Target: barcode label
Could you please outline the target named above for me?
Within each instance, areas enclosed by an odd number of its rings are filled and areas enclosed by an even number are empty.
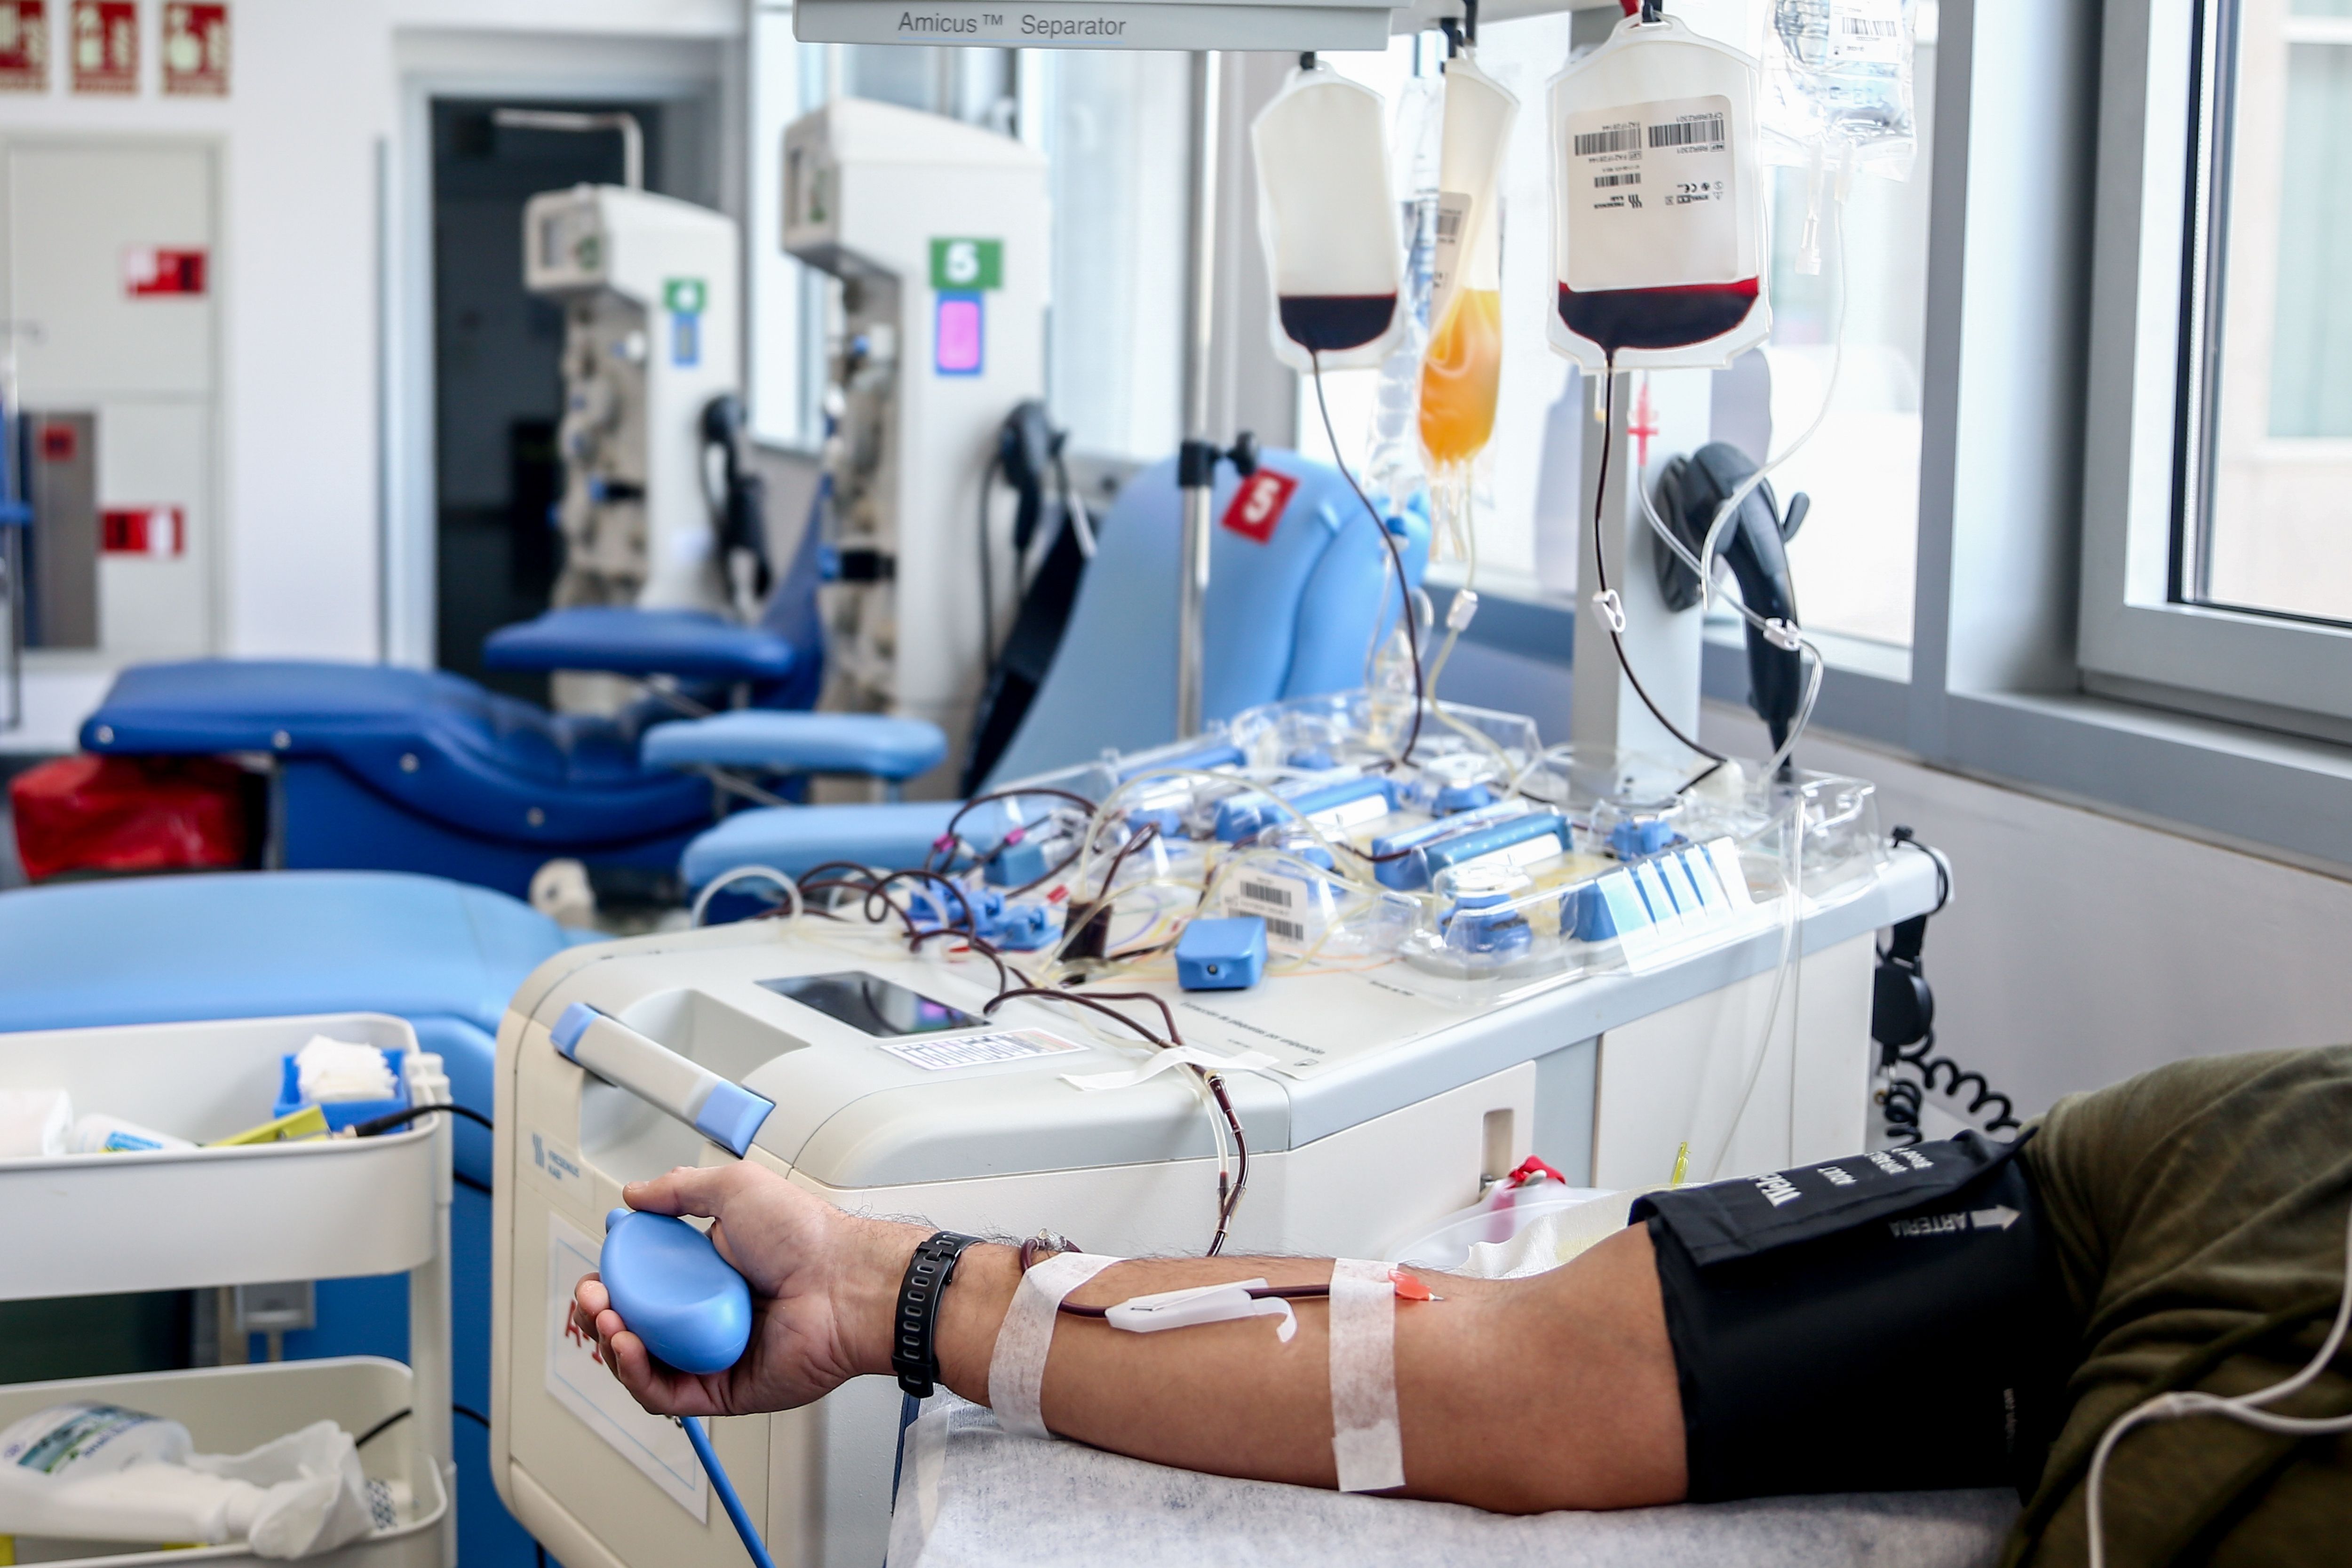
[[[1578,291],[1721,282],[1747,276],[1739,197],[1733,188],[1738,169],[1730,137],[1738,132],[1731,100],[1721,93],[1603,105],[1568,118],[1555,144],[1560,153],[1571,151],[1574,200],[1561,205],[1561,283]],[[1818,6],[1855,6],[1874,16],[1867,0],[1804,0]]]
[[[1614,153],[1639,152],[1643,127],[1636,121],[1624,121],[1606,125],[1596,131],[1576,134],[1573,139],[1575,155],[1581,157]],[[1652,145],[1658,145],[1655,140],[1654,127]]]
[[[1648,144],[1652,149],[1707,146],[1722,142],[1725,136],[1725,117],[1718,113],[1683,116],[1671,122],[1652,125],[1647,128]]]
[[[1900,65],[1907,40],[1902,22],[1902,0],[1831,0],[1832,24],[1829,38],[1829,63],[1834,66],[1850,64]]]
[[[1469,193],[1440,192],[1431,261],[1431,321],[1439,321],[1450,300],[1464,247],[1468,237],[1467,225],[1474,203]]]
[[[1303,942],[1307,940],[1307,930],[1303,924],[1279,916],[1263,915],[1269,935],[1295,943]]]
[[[1268,882],[1245,880],[1239,884],[1239,892],[1242,897],[1258,902],[1272,904],[1286,909],[1293,908],[1296,900],[1291,889]]]

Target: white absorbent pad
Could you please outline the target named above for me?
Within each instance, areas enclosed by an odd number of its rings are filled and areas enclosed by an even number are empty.
[[[1354,1495],[1180,1471],[1069,1443],[1027,1443],[1004,1435],[988,1411],[942,1392],[926,1403],[907,1443],[887,1562],[890,1568],[1427,1568],[1433,1563],[1475,1563],[1480,1568],[1991,1568],[2018,1504],[2009,1489],[1853,1495],[1514,1517],[1449,1504]]]

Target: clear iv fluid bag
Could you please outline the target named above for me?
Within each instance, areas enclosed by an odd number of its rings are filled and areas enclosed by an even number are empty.
[[[1759,112],[1766,163],[1800,166],[1822,161],[1836,163],[1851,156],[1856,169],[1900,181],[1909,178],[1915,153],[1914,73],[1916,0],[1770,0]]]
[[[1423,353],[1429,337],[1429,310],[1439,190],[1444,105],[1443,77],[1434,71],[1408,78],[1402,87],[1393,115],[1391,146],[1404,254],[1403,282],[1399,307],[1400,326],[1378,371],[1370,447],[1363,478],[1384,516],[1402,516],[1425,489],[1426,479],[1417,429]]]
[[[1720,368],[1769,334],[1771,317],[1764,281],[1766,215],[1757,135],[1755,61],[1736,49],[1696,34],[1671,16],[1648,24],[1633,16],[1618,25],[1606,43],[1553,79],[1549,94],[1557,305],[1548,325],[1553,349],[1587,369]]]
[[[1294,70],[1281,91],[1252,122],[1252,142],[1259,189],[1259,228],[1275,299],[1272,336],[1277,357],[1296,370],[1339,369],[1379,364],[1400,327],[1403,257],[1380,95],[1319,66]]]

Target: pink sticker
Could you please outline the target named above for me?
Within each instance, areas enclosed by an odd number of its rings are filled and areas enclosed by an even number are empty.
[[[941,295],[938,301],[935,338],[935,371],[941,374],[978,375],[982,368],[983,344],[982,300],[976,295]]]

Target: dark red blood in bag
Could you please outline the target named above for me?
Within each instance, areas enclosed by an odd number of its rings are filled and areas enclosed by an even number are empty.
[[[1286,334],[1308,350],[1320,353],[1339,353],[1372,342],[1389,328],[1397,307],[1396,294],[1362,296],[1279,296],[1278,316]]]
[[[1559,285],[1558,307],[1561,321],[1575,333],[1599,345],[1610,359],[1623,350],[1663,350],[1686,346],[1723,335],[1737,327],[1755,306],[1759,294],[1759,279],[1731,282],[1624,289],[1580,291]]]

